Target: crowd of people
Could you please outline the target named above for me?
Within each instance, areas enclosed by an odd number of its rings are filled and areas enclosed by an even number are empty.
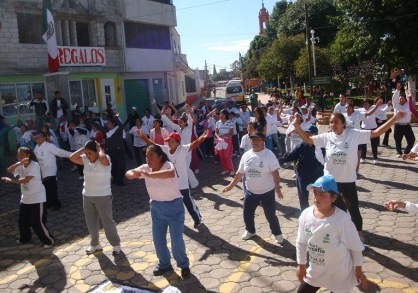
[[[330,132],[319,134],[316,125],[316,105],[307,98],[300,97],[289,101],[273,99],[262,105],[253,92],[250,97],[251,110],[244,104],[237,107],[230,101],[212,109],[204,100],[196,106],[185,105],[181,112],[171,103],[158,104],[153,102],[156,112],[155,118],[147,108],[142,118],[133,106],[125,122],[121,120],[118,113],[110,107],[99,114],[77,108],[70,112],[71,121],[67,118],[69,105],[57,90],[49,107],[53,119],[47,120],[47,104],[41,92],[31,103],[35,109],[35,121],[28,119],[25,125],[21,120],[16,126],[19,148],[17,152],[18,162],[6,169],[19,178],[1,177],[4,182],[20,184],[22,193],[19,217],[20,244],[30,241],[32,228],[46,248],[50,248],[56,241],[46,227],[47,209],[59,210],[61,206],[57,189],[57,171],[62,165],[61,158],[69,158],[83,181],[83,209],[91,241],[85,252],[89,254],[102,250],[99,237],[100,219],[115,256],[121,252],[121,243],[112,214],[112,186],[126,186],[125,179],[144,179],[150,200],[153,239],[158,260],[154,275],[158,276],[173,270],[165,234],[170,231],[172,252],[184,279],[191,274],[182,234],[185,218],[184,205],[194,221],[194,228],[198,229],[204,221],[190,191],[198,186],[199,160],[209,158],[219,165],[219,176],[233,176],[232,180],[222,191],[227,192],[242,180],[243,186],[243,220],[245,228],[241,238],[246,241],[256,235],[254,219],[256,208],[261,204],[272,234],[279,245],[284,241],[275,207],[275,196],[282,200],[279,169],[293,164],[301,212],[297,242],[298,269],[297,274],[302,283],[299,292],[315,292],[322,286],[335,290],[344,290],[366,280],[361,270],[364,238],[356,184],[360,164],[366,162],[367,144],[371,144],[373,165],[378,163],[379,136],[384,135],[383,145],[387,145],[389,132],[393,125],[397,157],[418,161],[418,145],[414,146],[415,138],[410,124],[411,114],[417,115],[409,93],[398,84],[391,101],[385,104],[383,99],[364,99],[363,108],[355,109],[354,105],[343,93],[330,118]],[[329,247],[329,254],[314,259],[316,242],[325,232],[339,244],[335,247]],[[327,272],[318,261],[349,264],[353,270]],[[415,210],[411,203],[393,200],[386,204],[388,209],[405,208]],[[127,159],[134,159],[137,167],[126,171]],[[338,287],[334,279],[336,272],[343,281]],[[236,170],[232,159],[234,156],[241,159]],[[314,206],[309,202],[309,190],[313,190]],[[386,113],[393,109],[395,114],[389,120]],[[403,136],[407,142],[406,149],[401,148]],[[277,129],[287,124],[284,135]],[[327,278],[316,278],[316,270]],[[308,269],[306,255],[308,250],[310,259]],[[334,259],[340,253],[340,259]]]

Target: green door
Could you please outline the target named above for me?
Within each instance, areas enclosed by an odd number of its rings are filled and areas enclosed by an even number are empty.
[[[128,79],[124,80],[125,96],[125,100],[127,109],[127,113],[130,113],[132,107],[135,106],[139,115],[143,116],[145,108],[150,108],[149,94],[148,87],[148,79]]]

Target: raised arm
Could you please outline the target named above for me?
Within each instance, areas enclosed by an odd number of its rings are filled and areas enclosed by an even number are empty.
[[[83,162],[81,156],[84,152],[85,148],[83,147],[73,153],[69,156],[70,161],[78,165],[83,165]]]
[[[373,107],[372,108],[371,110],[367,111],[364,113],[366,117],[371,115],[374,114],[383,103],[383,101],[384,100],[380,99],[375,103],[377,104]]]
[[[148,146],[156,144],[151,140],[140,130],[136,130],[135,133],[135,135],[142,139],[145,143],[146,141],[147,146]]]
[[[205,130],[203,134],[194,141],[191,144],[189,150],[190,151],[194,149],[200,145],[207,137],[209,132],[208,130]]]
[[[310,145],[314,145],[314,143],[311,137],[304,131],[303,130],[300,125],[301,121],[299,120],[298,120],[294,122],[295,131],[304,142]]]
[[[412,94],[410,93],[409,92],[407,99],[408,97],[408,102],[409,108],[412,114],[416,117],[418,117],[418,111],[415,107],[414,103],[413,102]]]
[[[379,137],[381,135],[387,131],[391,126],[395,124],[396,121],[404,117],[405,116],[405,112],[399,112],[395,115],[385,123],[376,129],[375,130],[371,130],[371,134],[370,137],[373,138]]]

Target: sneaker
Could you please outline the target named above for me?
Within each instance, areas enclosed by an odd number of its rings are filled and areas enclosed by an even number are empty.
[[[116,245],[118,246],[113,246],[112,256],[113,255],[119,255],[121,251],[121,249],[120,245]]]
[[[200,173],[200,170],[198,169],[196,169],[194,173],[196,174],[196,175]]]
[[[96,246],[92,246],[90,245],[86,250],[87,255],[92,254],[99,251],[102,251],[102,248],[100,244]]]
[[[51,241],[51,244],[46,244],[42,247],[46,249],[50,248],[55,244],[55,240],[53,238]]]
[[[22,245],[28,243],[30,240],[24,242],[19,239],[16,239],[15,243],[16,241],[16,244]]]
[[[188,267],[184,268],[182,268],[181,271],[181,275],[183,279],[185,279],[189,277],[191,273],[190,270],[190,268]]]
[[[223,171],[219,174],[224,175],[228,174],[228,171]]]
[[[153,271],[153,275],[156,276],[161,276],[168,272],[173,271],[173,269],[171,265],[168,266],[170,267],[164,268],[160,268],[157,264],[157,266]]]
[[[275,235],[274,237],[277,243],[278,244],[282,244],[284,240],[283,236],[282,235],[282,234],[278,235]]]
[[[235,176],[235,172],[233,171],[232,171],[228,174],[231,176]]]
[[[378,163],[378,159],[374,159],[372,162],[373,164],[377,164]]]
[[[365,163],[365,159],[360,159],[360,163],[364,164]]]
[[[257,234],[254,233],[251,233],[246,230],[245,231],[241,237],[243,240],[248,240]]]
[[[401,154],[397,154],[397,158],[402,158],[402,155]]]

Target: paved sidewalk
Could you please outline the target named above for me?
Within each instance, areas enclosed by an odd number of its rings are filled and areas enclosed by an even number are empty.
[[[114,216],[122,242],[122,253],[118,256],[112,256],[111,249],[102,231],[101,237],[104,252],[88,256],[84,252],[90,241],[83,215],[81,193],[82,183],[77,174],[69,171],[70,163],[64,163],[64,170],[59,172],[59,191],[63,206],[61,210],[48,212],[48,224],[58,243],[51,249],[43,249],[35,235],[30,244],[17,246],[14,241],[18,236],[17,218],[20,194],[19,186],[0,183],[0,292],[86,292],[106,279],[116,280],[123,283],[162,290],[170,284],[185,292],[252,292],[294,292],[298,285],[295,273],[295,244],[299,207],[292,169],[281,170],[284,199],[278,201],[276,206],[285,241],[282,246],[277,246],[271,237],[261,206],[256,212],[257,237],[244,242],[240,237],[243,232],[242,205],[242,190],[240,186],[225,195],[220,192],[233,177],[219,175],[221,171],[219,164],[214,164],[210,157],[202,161],[199,175],[200,187],[192,191],[202,215],[204,224],[198,230],[193,228],[193,221],[186,211],[185,237],[187,252],[191,261],[192,276],[186,280],[181,280],[180,271],[160,277],[153,277],[152,272],[156,264],[156,257],[152,241],[148,198],[143,181],[127,181],[127,187],[114,187]],[[363,176],[357,181],[364,224],[366,245],[364,271],[372,283],[368,292],[418,292],[418,216],[400,212],[387,212],[382,204],[389,199],[402,199],[418,202],[417,165],[397,159],[393,148],[380,148],[380,163],[372,166],[369,159],[366,164],[362,164],[360,172]],[[413,129],[418,138],[418,126]],[[326,127],[322,126],[320,131],[326,131]],[[235,166],[240,161],[234,158]],[[128,165],[133,168],[133,160]]]

